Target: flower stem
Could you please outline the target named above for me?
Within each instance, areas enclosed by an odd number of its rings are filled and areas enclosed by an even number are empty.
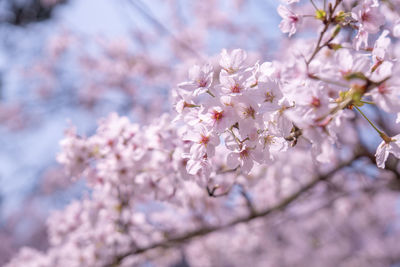
[[[361,110],[356,106],[354,106],[360,113],[369,123],[378,133],[382,138],[382,135],[387,135],[385,134],[374,125]]]
[[[207,90],[206,93],[208,93],[210,96],[215,97],[215,95],[209,90]]]
[[[366,104],[375,105],[375,103],[368,101],[360,100],[360,102]]]

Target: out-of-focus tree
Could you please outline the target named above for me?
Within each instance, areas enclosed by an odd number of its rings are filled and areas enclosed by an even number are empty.
[[[41,136],[50,136],[47,129],[56,121],[68,118],[85,117],[82,121],[73,119],[79,123],[85,124],[84,131],[93,131],[97,118],[113,111],[133,117],[136,121],[147,122],[170,108],[169,94],[172,87],[186,76],[185,68],[193,62],[204,61],[208,54],[214,54],[222,47],[237,47],[252,34],[260,36],[255,42],[244,47],[258,47],[260,51],[265,51],[267,38],[262,34],[263,26],[249,16],[241,21],[231,20],[230,14],[240,14],[240,8],[255,9],[255,4],[233,2],[228,4],[217,1],[211,2],[221,7],[217,9],[202,1],[187,3],[176,1],[158,2],[165,12],[153,14],[150,8],[140,1],[120,1],[108,5],[120,8],[121,19],[127,26],[128,34],[115,38],[85,32],[65,24],[59,15],[66,11],[74,2],[59,1],[52,3],[36,1],[3,1],[1,6],[3,39],[1,52],[4,56],[2,99],[0,103],[0,119],[4,152],[3,157],[7,157],[14,163],[4,164],[5,174],[2,182],[13,188],[12,181],[25,180],[24,186],[17,186],[12,191],[3,189],[5,198],[2,215],[2,231],[11,238],[0,258],[4,261],[22,244],[30,244],[40,248],[46,247],[46,238],[34,239],[34,233],[44,233],[44,220],[49,209],[60,207],[82,191],[82,185],[76,185],[54,164],[52,153],[57,150],[57,144],[53,142],[51,149],[40,148],[42,156],[34,155],[36,160],[32,163],[32,156],[21,157],[17,154],[24,150],[24,155],[35,154],[35,149],[21,144],[42,143]],[[66,125],[58,123],[58,133]],[[7,170],[15,167],[14,173]],[[221,39],[219,44],[215,38]]]
[[[154,1],[161,12],[155,15],[143,0],[117,2],[124,13],[140,20],[126,20],[136,24],[121,38],[92,37],[76,29],[63,29],[46,40],[39,52],[31,57],[30,66],[24,73],[27,80],[17,83],[30,89],[22,97],[16,114],[5,118],[19,118],[21,128],[29,131],[40,122],[48,120],[48,115],[62,109],[74,110],[78,117],[87,114],[94,118],[116,111],[100,121],[96,132],[93,125],[88,134],[79,134],[72,125],[66,132],[58,159],[65,170],[44,168],[39,172],[43,178],[37,182],[26,199],[23,211],[38,217],[37,227],[21,224],[21,214],[8,215],[3,237],[13,242],[20,236],[31,236],[37,249],[23,248],[7,266],[135,266],[140,265],[173,266],[177,264],[193,266],[389,266],[400,262],[400,252],[396,246],[400,219],[396,211],[399,184],[398,159],[400,155],[399,128],[393,116],[400,114],[398,67],[400,24],[399,1],[328,0],[324,1],[286,0],[276,10],[281,19],[279,29],[291,38],[273,39],[265,26],[273,21],[264,18],[270,6],[264,1]],[[74,195],[82,192],[82,186],[89,190],[63,210],[54,212],[47,221],[47,238],[41,220],[45,214],[38,212],[43,205],[65,193],[66,202]],[[2,249],[8,256],[15,247]],[[52,7],[40,1],[44,8]]]

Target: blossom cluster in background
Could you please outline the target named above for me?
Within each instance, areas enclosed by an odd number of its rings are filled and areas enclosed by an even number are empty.
[[[9,267],[26,266],[300,266],[393,266],[400,263],[400,250],[396,243],[400,236],[400,219],[397,207],[400,188],[400,66],[397,60],[400,56],[400,1],[356,0],[285,0],[276,8],[281,21],[278,27],[285,36],[278,47],[271,47],[267,55],[262,48],[269,41],[248,39],[244,48],[224,48],[216,55],[206,53],[206,32],[211,29],[236,34],[259,33],[259,28],[234,24],[235,20],[218,12],[221,4],[218,0],[193,1],[201,15],[193,18],[203,31],[205,38],[189,36],[194,30],[189,27],[179,35],[169,34],[175,57],[157,61],[151,54],[135,54],[119,43],[104,50],[102,56],[86,54],[80,57],[85,73],[82,88],[75,91],[90,97],[80,103],[92,109],[103,102],[94,92],[101,91],[104,99],[117,92],[129,97],[127,105],[136,122],[114,112],[99,121],[95,133],[80,136],[76,127],[71,126],[66,130],[57,159],[66,174],[59,180],[83,181],[88,190],[84,196],[50,215],[47,221],[48,245],[46,249],[23,248],[5,265]],[[70,36],[54,46],[52,61],[46,66],[53,66],[68,49],[61,44],[79,42],[75,37]],[[148,107],[157,86],[169,85],[169,100],[155,97],[154,110]],[[151,16],[151,12],[140,4],[138,8],[164,33],[169,29]],[[238,10],[245,10],[249,1],[234,1]],[[48,77],[56,83],[56,70],[49,67]],[[144,43],[152,44],[153,38],[135,35]],[[178,1],[171,1],[171,7],[178,7]],[[176,68],[169,67],[174,61]]]

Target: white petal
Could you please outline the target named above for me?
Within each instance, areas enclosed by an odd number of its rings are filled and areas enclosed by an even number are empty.
[[[233,169],[237,167],[238,167],[239,163],[239,154],[234,152],[233,152],[229,154],[228,153],[227,162],[226,161],[228,168]]]
[[[389,153],[387,150],[387,146],[388,146],[383,140],[382,142],[378,147],[375,155],[376,159],[377,166],[380,168],[384,169],[385,167],[385,163],[388,157]]]

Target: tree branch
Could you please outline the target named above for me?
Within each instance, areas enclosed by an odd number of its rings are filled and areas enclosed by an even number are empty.
[[[349,166],[357,159],[364,155],[361,153],[356,153],[352,158],[339,164],[332,170],[325,174],[317,176],[291,195],[285,198],[280,202],[274,206],[265,209],[248,215],[243,217],[240,217],[225,224],[217,226],[209,226],[182,234],[157,243],[130,251],[117,257],[113,264],[105,265],[108,266],[115,266],[115,262],[119,263],[124,259],[129,256],[141,254],[150,250],[158,248],[164,248],[173,246],[175,244],[184,242],[200,236],[204,236],[211,233],[226,229],[241,223],[246,223],[258,218],[265,217],[277,211],[284,210],[289,205],[305,193],[309,191],[313,188],[320,182],[328,179],[336,172],[345,167]]]

